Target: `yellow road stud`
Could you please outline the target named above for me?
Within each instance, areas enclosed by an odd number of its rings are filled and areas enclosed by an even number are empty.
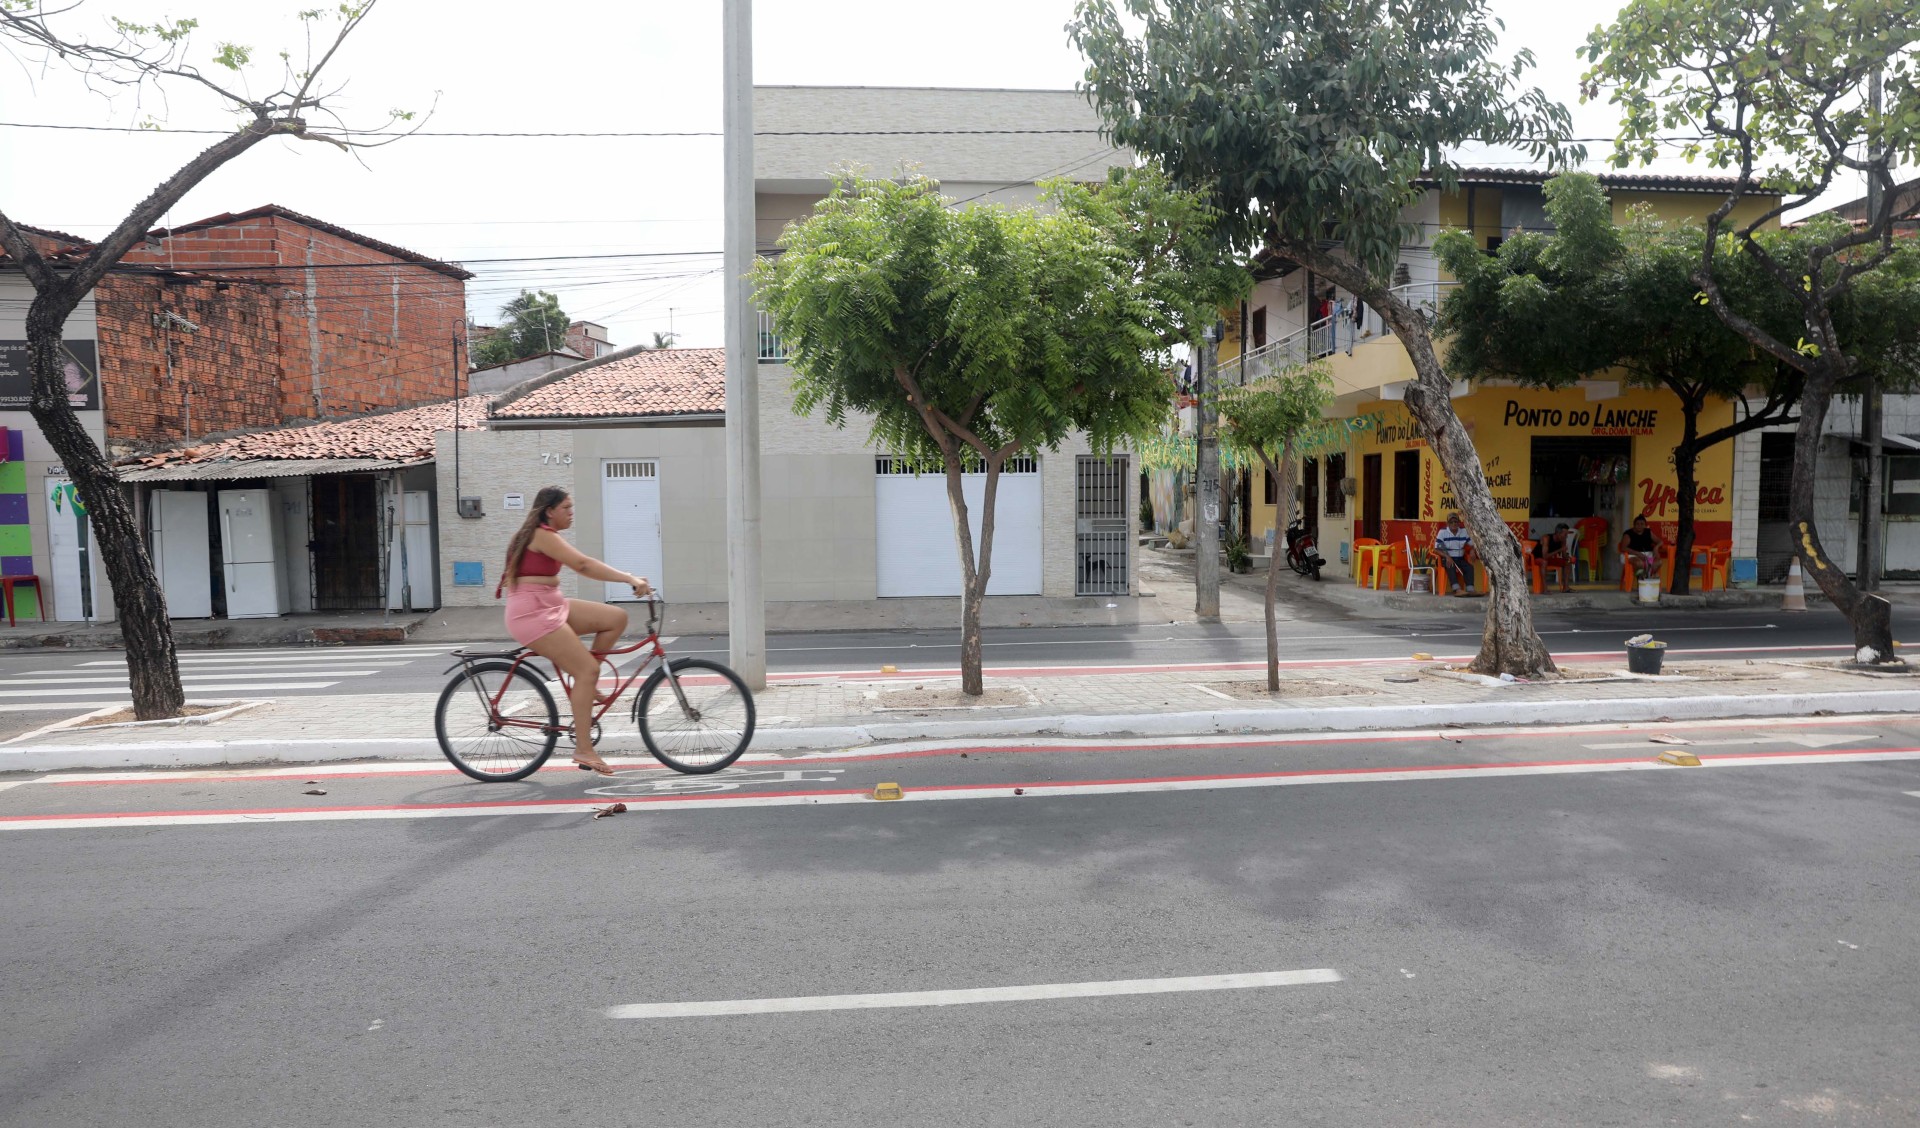
[[[1425,652],[1416,652],[1412,654],[1412,660],[1419,661],[1433,661],[1433,654]]]
[[[1696,754],[1679,749],[1670,749],[1661,753],[1656,759],[1660,762],[1676,766],[1701,766],[1701,762]]]
[[[871,798],[878,801],[897,800],[903,798],[903,788],[896,782],[883,782],[874,787]]]
[[[889,663],[880,667],[881,674],[894,674],[898,673],[898,667]]]

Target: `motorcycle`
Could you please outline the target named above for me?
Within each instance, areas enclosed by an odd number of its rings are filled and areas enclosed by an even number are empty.
[[[1302,520],[1294,519],[1287,527],[1285,533],[1287,563],[1296,574],[1309,575],[1317,582],[1320,578],[1320,571],[1325,562],[1317,548],[1313,535],[1305,530]]]

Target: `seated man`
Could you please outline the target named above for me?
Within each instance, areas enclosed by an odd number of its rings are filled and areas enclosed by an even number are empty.
[[[1632,525],[1619,542],[1618,549],[1630,569],[1641,579],[1660,577],[1660,553],[1665,543],[1652,531],[1645,514],[1634,517]]]
[[[1544,568],[1557,568],[1560,580],[1559,592],[1566,593],[1571,592],[1570,579],[1572,569],[1575,538],[1568,524],[1560,523],[1545,537],[1535,542],[1533,553],[1542,563]]]
[[[1459,514],[1455,512],[1448,515],[1447,524],[1436,532],[1430,554],[1445,568],[1454,588],[1452,594],[1456,597],[1471,595],[1472,585],[1472,545],[1470,533],[1464,528]]]

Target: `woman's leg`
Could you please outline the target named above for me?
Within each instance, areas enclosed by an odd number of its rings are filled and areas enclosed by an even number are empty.
[[[605,653],[613,649],[629,622],[628,613],[623,609],[608,604],[578,599],[568,599],[568,628],[577,635],[592,633],[595,637],[590,649],[597,653]]]
[[[605,767],[604,761],[597,754],[591,740],[592,716],[601,661],[587,650],[570,623],[532,642],[529,648],[549,661],[573,681],[569,694],[575,730],[575,760],[596,768]]]

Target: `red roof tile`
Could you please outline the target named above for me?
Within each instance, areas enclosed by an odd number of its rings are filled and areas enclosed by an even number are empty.
[[[725,350],[715,348],[646,350],[633,348],[561,369],[519,385],[496,400],[491,414],[497,419],[601,418],[725,414]]]
[[[149,467],[220,461],[314,459],[374,459],[407,463],[429,460],[435,456],[434,432],[454,430],[455,401],[449,400],[413,408],[294,427],[250,433],[199,445],[123,460],[122,467]],[[459,401],[460,430],[475,430],[485,427],[488,395],[470,395]]]

